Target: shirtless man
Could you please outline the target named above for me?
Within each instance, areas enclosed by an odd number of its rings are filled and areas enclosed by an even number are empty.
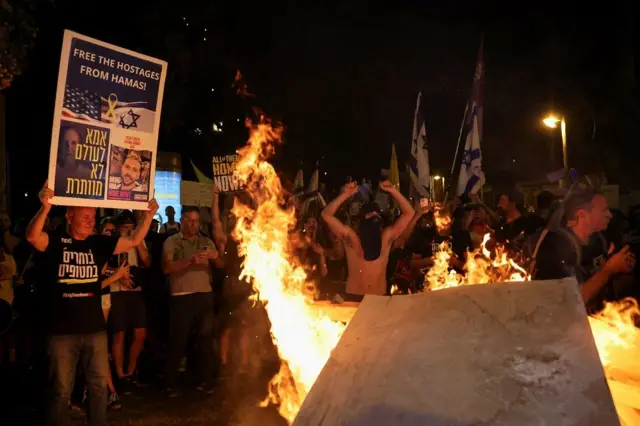
[[[329,227],[331,231],[344,241],[348,267],[348,275],[346,289],[347,293],[359,295],[372,294],[383,295],[386,291],[386,270],[390,249],[394,241],[408,225],[415,213],[409,202],[388,180],[380,184],[380,188],[391,195],[398,203],[402,211],[401,217],[392,225],[383,229],[380,208],[376,203],[368,203],[363,206],[360,213],[361,217],[359,229],[357,233],[352,229],[339,221],[335,216],[336,211],[345,201],[358,192],[357,184],[353,182],[346,184],[344,190],[339,196],[326,206],[321,215]]]

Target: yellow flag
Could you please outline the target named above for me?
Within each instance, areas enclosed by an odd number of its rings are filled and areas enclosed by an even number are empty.
[[[213,180],[207,177],[203,172],[198,169],[192,161],[191,160],[191,164],[196,174],[197,178],[199,182],[204,183],[212,184]]]

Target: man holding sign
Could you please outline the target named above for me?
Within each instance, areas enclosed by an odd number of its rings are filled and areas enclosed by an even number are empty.
[[[50,377],[53,387],[49,410],[49,425],[69,425],[68,404],[78,360],[82,361],[85,372],[90,404],[88,414],[89,426],[106,426],[108,359],[108,344],[101,302],[101,271],[111,255],[127,252],[141,243],[147,234],[158,205],[154,198],[149,202],[141,223],[130,236],[113,237],[106,235],[94,235],[96,209],[92,207],[68,207],[66,215],[68,230],[60,234],[50,235],[42,230],[51,207],[52,191],[46,183],[38,195],[42,206],[27,228],[27,239],[38,251],[43,252],[45,288],[49,298],[49,332]]]

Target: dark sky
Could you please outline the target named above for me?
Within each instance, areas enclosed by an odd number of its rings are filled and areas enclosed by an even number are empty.
[[[416,92],[425,89],[427,129],[432,169],[443,174],[450,168],[465,103],[469,97],[480,36],[484,31],[486,80],[485,84],[484,163],[490,182],[534,178],[561,166],[559,136],[539,127],[540,117],[551,108],[561,108],[569,123],[570,162],[581,170],[601,167],[599,143],[605,143],[606,130],[592,138],[594,121],[605,130],[610,114],[611,92],[624,91],[635,81],[634,9],[628,0],[616,0],[597,7],[580,6],[581,17],[573,7],[549,9],[548,5],[506,3],[500,6],[461,2],[445,8],[434,2],[309,2],[295,7],[291,2],[205,2],[201,1],[113,3],[109,7],[91,6],[89,2],[56,0],[55,6],[43,6],[39,12],[41,27],[28,69],[7,92],[7,141],[9,146],[12,197],[17,208],[25,192],[34,193],[46,177],[55,90],[63,29],[65,28],[169,61],[169,75],[163,108],[160,149],[177,151],[209,172],[211,155],[227,153],[243,143],[246,134],[237,119],[245,117],[254,102],[286,126],[285,142],[276,163],[291,176],[302,160],[307,177],[318,160],[329,184],[337,184],[347,175],[375,178],[381,168],[388,168],[392,143],[396,144],[402,167],[409,150]],[[241,70],[256,100],[242,101],[230,89],[236,68]],[[210,132],[212,121],[224,120],[225,132],[221,135]]]

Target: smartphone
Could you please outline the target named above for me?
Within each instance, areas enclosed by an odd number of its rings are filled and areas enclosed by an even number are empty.
[[[428,208],[430,204],[430,200],[427,198],[421,198],[420,201],[420,208],[423,209]]]

